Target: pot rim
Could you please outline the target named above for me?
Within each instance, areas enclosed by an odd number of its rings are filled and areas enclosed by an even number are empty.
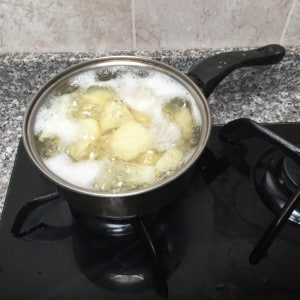
[[[211,126],[211,116],[209,107],[203,92],[187,75],[173,67],[161,62],[147,58],[135,56],[119,55],[114,56],[107,56],[77,64],[70,67],[59,73],[43,85],[31,101],[25,113],[22,130],[23,142],[27,153],[38,169],[52,181],[63,188],[68,189],[74,192],[81,194],[98,197],[128,197],[146,193],[165,185],[172,181],[187,171],[196,161],[203,151],[207,143],[210,134]],[[60,83],[69,78],[85,71],[96,69],[101,66],[109,66],[116,65],[116,61],[118,66],[122,65],[141,66],[151,67],[172,77],[184,86],[190,93],[195,101],[200,112],[201,120],[201,133],[199,141],[193,154],[179,169],[170,176],[159,182],[150,186],[126,192],[118,193],[105,192],[79,187],[64,180],[49,169],[45,165],[37,152],[34,141],[33,126],[36,114],[39,108]]]

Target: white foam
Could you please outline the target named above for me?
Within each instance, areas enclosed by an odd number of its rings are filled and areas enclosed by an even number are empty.
[[[77,75],[71,80],[71,84],[80,86],[82,89],[86,89],[91,86],[96,86],[109,87],[115,90],[123,101],[134,109],[144,112],[152,113],[153,105],[161,105],[168,100],[175,97],[181,97],[189,101],[192,107],[192,111],[194,119],[201,124],[201,116],[199,110],[195,101],[185,87],[174,79],[167,75],[162,73],[150,71],[147,77],[139,77],[136,73],[132,73],[130,67],[119,67],[120,75],[115,78],[108,81],[101,81],[97,80],[96,71],[90,71]],[[119,68],[115,67],[111,67],[111,72],[117,72]]]
[[[96,78],[96,72],[94,71],[89,71],[84,73],[83,73],[76,76],[71,80],[70,84],[75,86],[79,86],[83,89],[87,89],[89,87],[96,84],[97,83]]]
[[[57,135],[62,143],[66,144],[74,141],[77,137],[80,130],[80,125],[73,119],[69,117],[68,112],[69,107],[72,100],[71,95],[63,95],[49,100],[49,103],[41,108],[37,114],[34,129],[34,133],[38,134],[41,132],[51,135]]]
[[[87,89],[91,86],[99,86],[112,88],[121,100],[125,102],[128,106],[134,109],[148,114],[152,119],[149,130],[152,136],[153,143],[153,147],[160,151],[164,151],[174,146],[181,137],[180,129],[173,123],[167,122],[162,113],[162,105],[167,101],[175,97],[181,97],[189,101],[191,104],[194,120],[201,125],[201,116],[198,107],[191,94],[178,82],[164,74],[156,72],[150,72],[148,76],[142,78],[131,72],[124,72],[124,67],[122,67],[121,75],[108,81],[101,81],[97,80],[96,71],[89,71],[74,77],[69,84],[80,86],[83,91]],[[71,94],[56,97],[51,99],[44,105],[40,109],[37,114],[34,129],[36,135],[43,133],[54,134],[58,136],[62,144],[62,150],[71,142],[79,138],[80,128],[80,124],[69,115],[69,108],[73,100]],[[92,160],[79,162],[74,162],[65,154],[60,153],[44,161],[47,167],[53,172],[71,183],[80,187],[91,188],[94,180],[100,174],[106,159],[99,161]],[[185,161],[191,156],[192,151],[187,154]],[[113,66],[112,71],[117,71],[117,68]]]
[[[174,146],[177,141],[181,138],[181,134],[179,129],[176,125],[172,123],[168,123],[165,119],[162,113],[161,108],[160,106],[157,106],[154,111],[153,113],[153,117],[150,128],[150,132],[152,136],[154,147],[156,149],[160,151],[164,151]]]
[[[93,181],[102,169],[105,162],[105,158],[100,161],[86,161],[78,162],[74,163],[66,154],[59,154],[44,160],[45,165],[54,173],[58,175],[65,180],[77,186],[87,188],[92,188]]]

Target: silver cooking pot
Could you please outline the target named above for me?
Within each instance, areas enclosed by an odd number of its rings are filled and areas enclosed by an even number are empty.
[[[279,62],[285,54],[284,48],[278,45],[269,45],[258,49],[246,51],[225,52],[206,59],[199,63],[185,74],[172,67],[157,61],[133,56],[119,56],[105,57],[76,65],[67,69],[53,78],[43,86],[31,102],[25,116],[23,128],[23,142],[28,155],[41,172],[58,186],[58,190],[69,204],[71,209],[89,216],[112,218],[129,218],[155,212],[168,204],[176,198],[189,180],[195,163],[205,147],[210,134],[211,124],[211,118],[209,109],[206,99],[218,84],[227,74],[240,67],[273,64]],[[202,123],[201,133],[197,147],[193,155],[182,167],[169,177],[151,186],[131,191],[119,193],[109,193],[78,187],[66,181],[55,174],[46,167],[39,155],[34,140],[34,124],[37,113],[43,103],[72,77],[90,70],[98,70],[109,66],[125,66],[147,68],[160,72],[171,77],[187,89],[194,99],[201,115]]]

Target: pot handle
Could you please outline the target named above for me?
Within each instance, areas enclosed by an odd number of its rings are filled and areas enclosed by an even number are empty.
[[[190,69],[187,74],[197,85],[201,87],[206,97],[210,95],[216,86],[230,73],[236,69],[244,67],[253,66],[268,65],[278,63],[282,59],[285,54],[285,48],[276,44],[272,44],[254,50],[225,52],[208,58],[200,62]]]
[[[49,210],[63,200],[58,192],[53,192],[55,193],[46,194],[29,201],[20,209],[14,221],[11,231],[14,237],[28,241],[41,242],[51,242],[66,238],[72,234],[72,225],[60,226],[55,226],[44,223],[43,221]]]

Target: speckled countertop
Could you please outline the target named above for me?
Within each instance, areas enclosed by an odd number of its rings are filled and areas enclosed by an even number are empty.
[[[8,53],[0,54],[0,124],[1,128],[0,151],[0,214],[1,214],[17,147],[21,132],[22,121],[25,110],[33,96],[44,83],[62,70],[71,65],[91,59],[107,55],[128,54],[148,57],[162,61],[184,71],[201,59],[223,51],[225,49],[211,50],[197,50],[173,51],[169,50],[157,51],[119,51],[91,53],[28,53],[16,54]],[[220,84],[208,100],[212,116],[213,124],[223,124],[236,118],[249,117],[260,122],[300,122],[300,47],[287,48],[287,54],[279,64],[268,66],[247,68],[235,71]]]

